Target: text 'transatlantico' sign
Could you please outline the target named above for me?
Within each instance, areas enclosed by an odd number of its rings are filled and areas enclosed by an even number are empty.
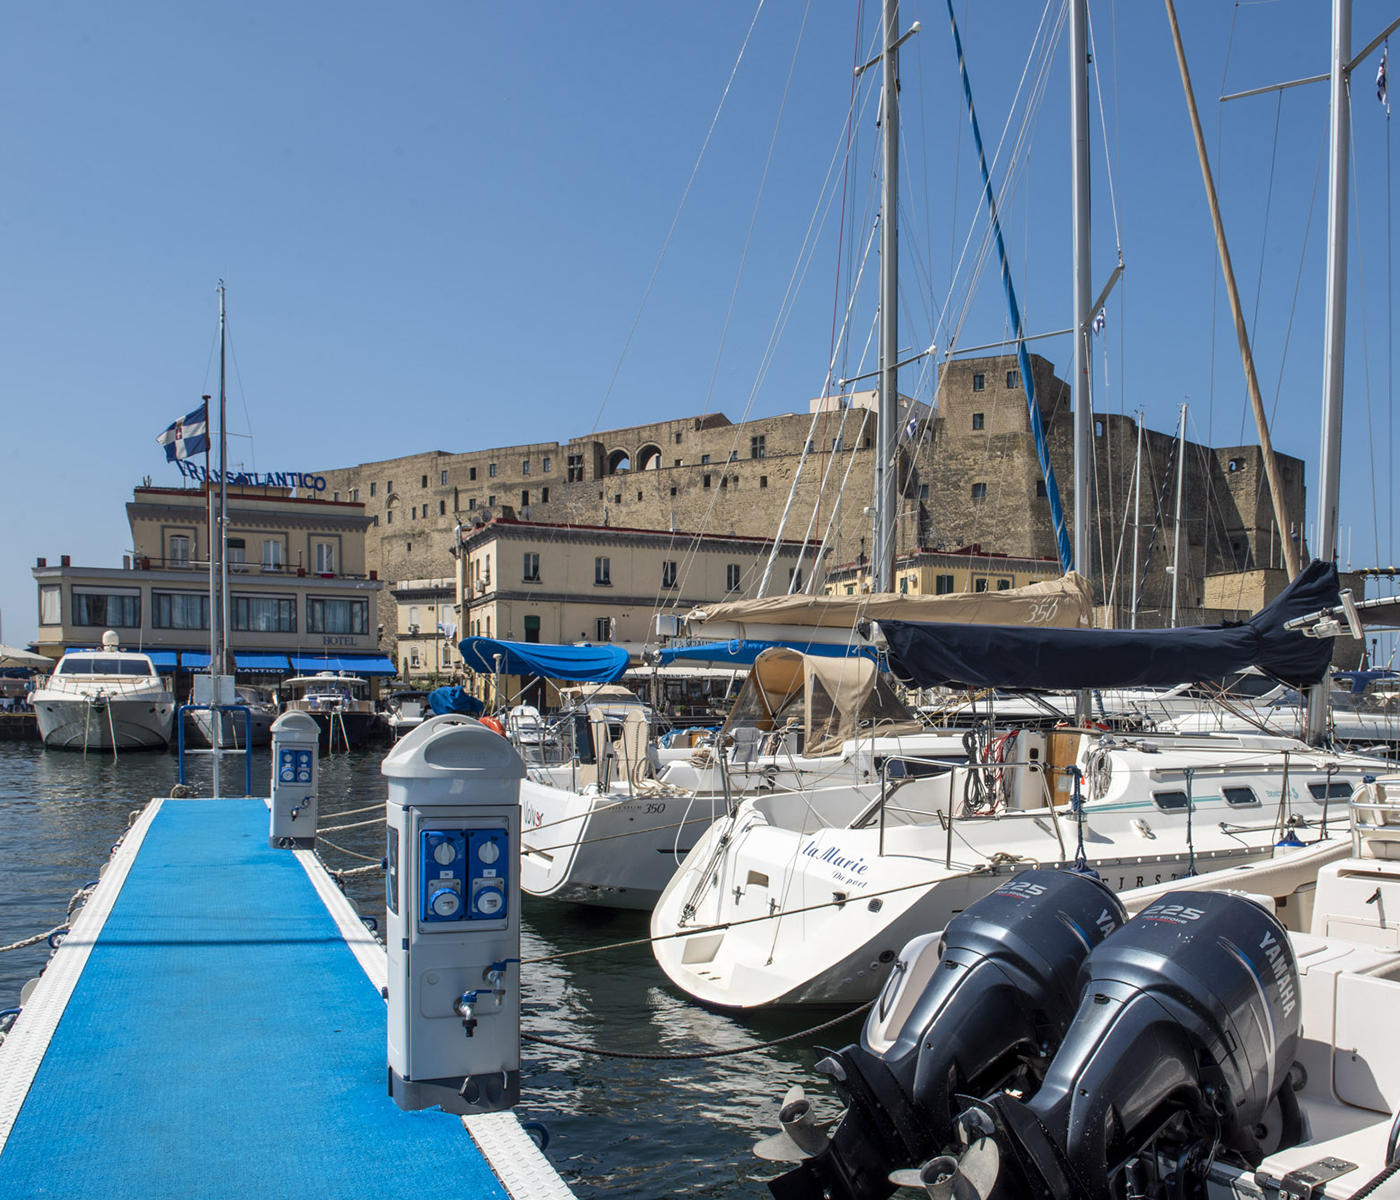
[[[326,481],[323,476],[297,472],[263,473],[245,472],[228,472],[222,481],[231,485],[295,488],[307,491],[322,492],[326,489]],[[221,482],[220,473],[217,469],[210,471],[195,463],[185,460],[176,460],[176,464],[184,476],[198,481]]]

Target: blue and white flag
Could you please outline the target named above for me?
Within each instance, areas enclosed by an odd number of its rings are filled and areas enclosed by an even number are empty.
[[[1389,108],[1387,84],[1388,64],[1388,45],[1383,51],[1382,58],[1379,65],[1376,80],[1378,100],[1384,104],[1388,114]]]
[[[1105,309],[1101,308],[1094,318],[1092,324],[1093,331],[1096,335],[1103,333],[1106,323]]]
[[[209,446],[207,423],[207,404],[202,404],[199,408],[172,423],[156,440],[165,447],[167,461],[183,460],[206,451]]]
[[[912,440],[916,436],[918,429],[918,415],[914,414],[910,419],[906,427],[905,432],[906,437]]]

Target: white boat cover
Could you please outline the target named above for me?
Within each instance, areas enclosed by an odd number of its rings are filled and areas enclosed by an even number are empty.
[[[725,621],[741,624],[785,625],[850,630],[861,620],[888,620],[1061,628],[1090,628],[1093,622],[1093,600],[1091,584],[1076,571],[1059,578],[1001,591],[914,596],[892,593],[839,596],[786,595],[713,604],[692,609],[685,618],[694,633],[704,637],[704,623]]]
[[[800,721],[804,732],[804,755],[810,757],[840,753],[846,740],[865,734],[895,736],[922,732],[922,724],[894,692],[871,658],[860,656],[841,658],[807,655],[792,649],[777,647],[763,651],[756,659],[725,724],[723,734],[731,734],[740,727],[769,732]]]

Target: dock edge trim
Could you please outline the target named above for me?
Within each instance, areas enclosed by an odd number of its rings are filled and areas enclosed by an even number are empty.
[[[522,1128],[513,1111],[462,1116],[462,1123],[513,1200],[573,1200],[574,1194],[533,1140]]]
[[[299,861],[346,943],[374,987],[382,993],[388,984],[387,953],[384,947],[367,927],[357,909],[336,883],[334,878],[312,849],[292,851]]]
[[[4,1147],[91,953],[120,894],[146,834],[164,801],[157,797],[148,804],[120,840],[98,884],[72,924],[70,931],[45,969],[29,1003],[0,1048],[0,1154]]]

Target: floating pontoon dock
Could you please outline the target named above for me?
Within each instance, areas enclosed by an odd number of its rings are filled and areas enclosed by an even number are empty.
[[[385,953],[311,852],[267,848],[268,807],[257,799],[154,800],[136,820],[0,1049],[0,1197],[182,1197],[469,1198],[473,1200],[569,1197],[571,1193],[510,1112],[461,1118],[438,1111],[401,1112],[387,1094],[385,1055]]]

